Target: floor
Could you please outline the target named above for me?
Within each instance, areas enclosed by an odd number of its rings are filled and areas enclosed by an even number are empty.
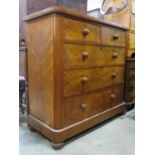
[[[89,130],[83,133],[68,141],[64,148],[60,150],[56,151],[51,147],[51,143],[45,138],[36,132],[31,132],[27,127],[26,123],[23,118],[20,122],[19,127],[19,144],[20,149],[18,154],[23,155],[134,155],[135,149],[135,113],[134,109],[130,111],[125,115],[116,117]]]

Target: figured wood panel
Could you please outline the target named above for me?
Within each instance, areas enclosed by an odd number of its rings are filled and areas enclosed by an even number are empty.
[[[135,34],[134,33],[130,33],[129,31],[129,49],[135,49]]]
[[[116,86],[104,89],[103,91],[95,92],[83,95],[67,98],[65,100],[65,104],[64,111],[65,109],[64,118],[64,126],[67,126],[83,120],[90,117],[109,109],[122,103],[123,103],[123,98],[124,86],[122,85],[118,85],[120,86]]]
[[[80,68],[89,67],[96,67],[103,66],[120,64],[124,64],[125,62],[125,49],[123,48],[104,47],[95,46],[81,45],[80,46],[76,44],[65,44],[64,49],[64,65],[66,69],[69,68],[73,68],[82,67]]]
[[[75,20],[67,18],[64,18],[64,38],[65,40],[76,41],[87,42],[100,43],[100,27],[99,25],[91,24]]]
[[[119,29],[106,27],[107,26],[102,26],[101,32],[101,36],[102,44],[107,45],[116,46],[125,47],[125,31]]]
[[[53,20],[51,16],[47,17],[43,17],[41,18],[28,23],[27,37],[28,47],[28,72],[29,94],[29,108],[30,114],[36,117],[47,124],[51,126],[53,126],[54,122],[53,101],[53,95],[54,91],[53,82],[53,52],[52,48],[53,42],[53,32],[52,28],[53,24]]]
[[[71,70],[65,70],[64,73],[64,94],[67,95],[76,94],[98,89],[103,88],[107,86],[111,86],[112,84],[112,79],[113,67],[107,67],[103,68],[99,68],[89,69]]]

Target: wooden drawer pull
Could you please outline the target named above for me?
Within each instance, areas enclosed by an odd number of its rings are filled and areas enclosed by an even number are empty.
[[[112,78],[116,78],[117,74],[115,72],[113,73],[112,74]]]
[[[87,104],[81,104],[81,109],[86,109],[87,108]]]
[[[111,94],[111,99],[117,98],[116,97],[116,95],[115,94]]]
[[[82,77],[81,80],[82,84],[84,84],[88,82],[88,78],[86,77]]]
[[[112,53],[114,54],[112,55],[114,59],[117,58],[118,58],[118,53],[114,52],[116,53]]]
[[[119,39],[119,35],[114,34],[116,35],[113,36],[113,40],[115,40]]]
[[[84,28],[83,32],[82,32],[84,36],[88,35],[90,32],[91,31],[87,28]]]
[[[83,60],[86,60],[88,57],[88,52],[83,52],[82,55]]]

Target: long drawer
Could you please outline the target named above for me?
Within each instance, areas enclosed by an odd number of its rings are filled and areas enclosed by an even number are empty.
[[[106,27],[104,27],[106,26],[102,27],[101,32],[101,43],[105,45],[117,46],[124,47],[125,47],[125,33],[124,31],[119,29]]]
[[[119,85],[119,86],[108,88],[102,91],[96,92],[91,93],[68,98],[65,99],[64,110],[64,126],[67,126],[77,122],[81,121],[86,118],[90,117],[101,112],[111,108],[123,102],[123,85]]]
[[[84,22],[83,21],[79,21],[67,18],[64,18],[64,38],[65,40],[74,41],[89,42],[96,43],[100,43],[100,25],[97,25]]]
[[[124,83],[124,66],[114,66],[116,67],[111,67],[97,68],[89,69],[71,70],[65,70],[64,73],[64,95],[81,94],[79,93],[88,92],[94,90],[103,88],[109,86],[115,85],[117,84]]]
[[[125,49],[123,48],[104,47],[92,46],[84,45],[70,44],[65,44],[64,47],[64,64],[65,68],[89,67],[96,67],[109,65],[113,65],[124,64],[125,62]]]

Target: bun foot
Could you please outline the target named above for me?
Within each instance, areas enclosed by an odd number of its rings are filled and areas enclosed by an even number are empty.
[[[64,147],[64,143],[55,143],[51,142],[52,147],[56,150],[59,150],[63,148]]]
[[[28,127],[30,131],[35,132],[36,131],[33,127],[28,124]]]

